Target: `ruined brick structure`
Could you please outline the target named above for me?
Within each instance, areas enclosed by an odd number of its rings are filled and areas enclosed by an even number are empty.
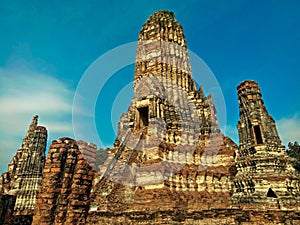
[[[43,173],[43,181],[39,191],[32,225],[55,225],[53,224],[74,225],[85,224],[85,221],[89,207],[90,198],[89,197],[94,173],[92,168],[86,161],[82,153],[80,152],[76,141],[69,138],[63,138],[53,141],[50,147]]]
[[[240,112],[240,119],[238,126],[240,144],[236,159],[236,164],[238,172],[235,178],[235,193],[232,199],[233,203],[238,203],[242,204],[247,208],[255,208],[259,207],[266,208],[300,209],[300,188],[299,175],[292,165],[291,159],[285,153],[285,148],[281,145],[281,141],[278,135],[275,123],[273,119],[268,113],[264,105],[259,87],[257,83],[253,81],[244,81],[238,87],[238,97]]]
[[[274,120],[266,110],[258,84],[253,81],[244,81],[238,87],[238,97],[240,112],[240,119],[237,125],[240,143],[238,147],[229,137],[224,136],[219,128],[213,99],[211,95],[205,96],[202,87],[197,89],[193,79],[186,42],[182,27],[170,11],[158,11],[149,17],[139,33],[134,78],[134,97],[126,113],[121,116],[114,148],[109,150],[109,157],[100,169],[100,173],[94,173],[96,145],[63,137],[52,142],[43,171],[43,177],[36,202],[32,225],[115,224],[190,224],[213,225],[285,224],[300,225],[300,174],[292,167],[292,159],[287,156],[279,138]],[[28,148],[36,145],[39,153],[45,151],[41,146],[46,135],[46,129],[37,126],[37,118],[35,117],[22,146],[9,167],[9,172],[2,175],[0,206],[1,222],[10,220],[11,215],[19,215],[20,209],[32,209],[35,202],[29,194],[18,189],[24,182],[28,191],[34,185],[35,194],[40,182],[44,154],[28,155]],[[38,179],[28,175],[32,168],[39,171]],[[41,161],[32,167],[24,161],[36,162],[38,156]],[[22,216],[17,224],[30,224],[31,221],[21,222]],[[23,193],[17,201],[18,193]]]
[[[47,132],[46,128],[38,125],[38,116],[34,116],[29,128],[20,148],[15,155],[8,166],[8,172],[3,173],[1,177],[1,191],[3,199],[10,198],[9,196],[14,196],[15,201],[13,204],[10,199],[9,205],[14,205],[13,217],[9,224],[20,224],[20,220],[31,221],[36,201],[37,192],[42,180],[42,173],[45,161],[45,154],[47,138]],[[21,219],[23,217],[26,219]]]
[[[134,78],[134,97],[127,113],[122,114],[119,124],[118,135],[114,144],[115,148],[106,163],[107,167],[103,174],[94,180],[91,208],[87,220],[87,224],[236,224],[300,224],[299,201],[299,174],[292,168],[291,159],[285,155],[284,150],[276,130],[275,122],[265,109],[257,83],[250,81],[242,82],[237,89],[240,107],[240,120],[238,126],[240,141],[239,147],[220,132],[212,96],[205,97],[202,88],[196,90],[191,71],[187,49],[182,27],[175,19],[173,13],[166,11],[159,11],[150,16],[140,31]]]
[[[11,224],[12,219],[14,210],[15,200],[16,200],[16,196],[12,195],[1,195],[0,198],[0,224],[4,224],[6,225]],[[29,218],[29,223],[27,224],[30,224],[31,218]]]
[[[118,213],[131,211],[144,212],[155,212],[159,210],[167,210],[171,212],[207,210],[213,208],[228,208],[233,184],[232,180],[236,172],[234,158],[237,145],[221,133],[218,124],[213,100],[211,95],[205,96],[201,86],[198,91],[192,77],[187,47],[182,27],[175,19],[173,13],[166,11],[158,11],[148,19],[140,32],[137,50],[134,84],[135,95],[127,112],[122,115],[119,125],[118,135],[114,144],[115,149],[106,170],[102,176],[95,179],[95,183],[92,195],[92,206],[98,210],[90,213],[88,220],[90,224],[105,224],[101,213],[111,212]]]
[[[94,170],[96,166],[96,158],[97,146],[95,144],[88,142],[86,142],[82,140],[76,140],[77,144],[80,151],[83,155],[85,159]]]

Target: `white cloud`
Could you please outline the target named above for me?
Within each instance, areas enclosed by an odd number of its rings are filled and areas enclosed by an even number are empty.
[[[280,119],[277,123],[278,131],[283,144],[287,146],[288,142],[300,141],[300,114],[298,113],[293,116],[288,118],[284,118]]]
[[[20,146],[33,116],[39,114],[39,125],[47,126],[48,132],[48,142],[63,136],[68,136],[73,137],[72,122],[72,110],[73,92],[61,81],[49,75],[37,73],[30,71],[20,71],[0,68],[0,155],[0,173],[7,170],[7,165]]]

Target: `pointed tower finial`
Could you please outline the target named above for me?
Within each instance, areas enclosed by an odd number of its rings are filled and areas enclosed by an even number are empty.
[[[203,87],[201,84],[199,90],[200,98],[204,98],[204,94]]]
[[[38,115],[34,115],[36,116],[33,116],[31,124],[29,126],[28,130],[26,134],[26,137],[25,138],[29,137],[34,131],[36,128],[38,124]]]

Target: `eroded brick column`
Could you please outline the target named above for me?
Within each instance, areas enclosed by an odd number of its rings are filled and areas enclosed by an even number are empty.
[[[68,138],[62,138],[52,142],[49,150],[43,175],[42,187],[41,187],[39,192],[32,225],[47,225],[58,224],[63,225],[84,224],[89,206],[89,197],[94,173],[91,166],[88,164],[79,150],[75,140]]]

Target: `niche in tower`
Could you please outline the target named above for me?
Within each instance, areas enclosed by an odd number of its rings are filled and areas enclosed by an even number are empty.
[[[274,191],[270,188],[269,188],[267,193],[267,197],[276,198],[277,198],[277,196]]]
[[[139,115],[138,127],[141,128],[147,127],[149,123],[149,107],[147,106],[143,107],[141,107],[137,108]]]
[[[261,130],[259,125],[255,125],[254,128],[255,137],[256,141],[256,144],[263,144],[262,135],[261,134]]]

